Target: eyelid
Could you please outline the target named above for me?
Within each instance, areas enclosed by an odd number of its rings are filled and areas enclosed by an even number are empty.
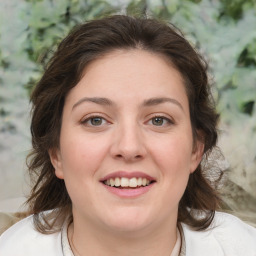
[[[169,115],[164,114],[160,113],[155,113],[150,115],[149,115],[146,122],[148,122],[154,118],[162,118],[169,122],[171,124],[175,124],[175,120]]]
[[[103,120],[108,124],[112,123],[110,122],[108,117],[105,117],[105,115],[101,113],[90,113],[92,114],[88,114],[84,116],[83,117],[80,121],[81,124],[86,124],[86,121],[87,123],[90,119],[94,118],[98,118],[97,117],[102,119]],[[98,126],[88,125],[89,126],[93,127],[97,127]],[[100,126],[102,126],[101,124]]]

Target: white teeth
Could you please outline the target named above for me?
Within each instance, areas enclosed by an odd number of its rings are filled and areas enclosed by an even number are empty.
[[[105,181],[104,180],[104,184],[109,185],[107,186],[118,187],[129,187],[134,188],[142,186],[146,186],[150,184],[150,181],[148,179],[140,177],[138,178],[134,177],[130,179],[128,178],[123,177],[121,178],[117,177],[115,178],[111,178]]]
[[[129,179],[127,178],[121,178],[121,187],[128,187],[129,185]]]
[[[133,179],[130,179],[129,183],[129,187],[137,187],[137,179],[135,178],[131,178]]]
[[[111,187],[115,186],[115,180],[111,178],[110,181],[110,186],[113,186]]]
[[[120,178],[116,177],[115,180],[115,186],[117,186],[117,187],[121,185],[121,183]]]

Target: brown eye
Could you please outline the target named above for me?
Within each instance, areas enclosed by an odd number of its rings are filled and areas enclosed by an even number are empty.
[[[90,118],[90,121],[89,119],[90,124],[94,126],[98,126],[102,124],[103,123],[103,119],[100,117],[92,117],[94,118]]]
[[[81,122],[83,125],[88,126],[101,126],[107,123],[107,121],[103,118],[99,116],[91,116],[93,117],[89,117]]]
[[[168,118],[161,116],[156,116],[150,119],[150,123],[155,126],[159,126],[159,127],[168,125],[173,124],[172,120],[171,120]]]
[[[158,126],[162,126],[164,123],[164,118],[160,117],[156,117],[152,118],[152,124]]]

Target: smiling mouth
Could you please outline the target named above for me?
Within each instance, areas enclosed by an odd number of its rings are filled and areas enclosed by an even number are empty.
[[[134,177],[129,179],[130,178],[122,177],[114,177],[116,178],[111,178],[103,181],[104,184],[111,187],[115,187],[121,189],[134,189],[142,187],[145,187],[155,182],[154,180],[150,180],[146,178],[139,177],[139,178]]]

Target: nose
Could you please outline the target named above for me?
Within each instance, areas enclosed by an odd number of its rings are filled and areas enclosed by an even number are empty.
[[[144,158],[146,154],[146,150],[144,137],[138,124],[131,124],[133,125],[128,125],[121,127],[117,127],[117,128],[114,135],[113,142],[111,149],[111,154],[115,159],[119,159],[128,162],[132,162],[140,160]]]

